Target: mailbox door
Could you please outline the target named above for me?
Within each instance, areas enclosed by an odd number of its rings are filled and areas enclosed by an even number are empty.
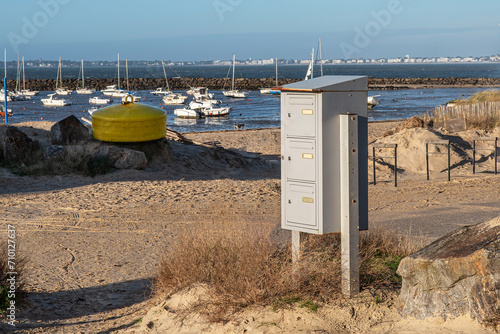
[[[287,129],[287,136],[310,137],[316,136],[316,120],[317,116],[316,97],[314,94],[286,94],[285,107],[286,113],[283,115],[286,129]]]
[[[318,204],[316,189],[316,185],[314,184],[301,183],[297,182],[287,182],[287,190],[286,192],[287,196],[285,206],[286,204],[286,223],[291,226],[306,229],[317,230],[318,227],[317,222],[317,202]]]
[[[288,138],[286,142],[286,148],[287,178],[292,179],[316,182],[316,163],[317,157],[314,140]]]

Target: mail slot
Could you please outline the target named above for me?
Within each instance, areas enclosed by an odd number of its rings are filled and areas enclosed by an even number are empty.
[[[297,139],[287,139],[288,147],[286,153],[288,155],[287,164],[287,168],[289,172],[288,178],[293,179],[298,179],[310,181],[316,181],[316,160],[314,159],[315,153],[315,140]]]

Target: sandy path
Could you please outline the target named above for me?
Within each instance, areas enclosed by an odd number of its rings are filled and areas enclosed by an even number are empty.
[[[280,217],[279,168],[270,163],[243,169],[234,168],[214,174],[210,171],[190,170],[148,169],[144,171],[123,171],[93,178],[75,176],[30,178],[14,176],[4,171],[0,172],[0,207],[2,226],[13,224],[17,228],[22,252],[30,257],[30,265],[28,278],[31,306],[20,314],[21,323],[16,327],[22,332],[44,333],[107,332],[129,328],[146,313],[152,301],[148,299],[150,282],[155,272],[162,249],[185,226],[208,222],[246,222],[278,224]],[[401,175],[397,189],[392,186],[389,173],[381,173],[379,184],[369,186],[370,223],[407,231],[433,239],[461,226],[476,223],[500,214],[500,177],[485,173],[472,175],[465,170],[450,182],[444,181],[444,176],[427,182],[424,175]],[[243,152],[259,152],[268,160],[277,160],[279,156],[279,129],[269,129],[193,134],[187,136],[200,142],[219,141],[221,146]],[[391,126],[386,123],[370,124],[370,137],[374,138]]]

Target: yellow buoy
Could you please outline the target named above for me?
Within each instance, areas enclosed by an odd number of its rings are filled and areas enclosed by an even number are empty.
[[[160,139],[166,136],[166,112],[158,108],[142,104],[132,102],[133,98],[129,95],[121,105],[114,105],[97,110],[92,115],[92,119],[93,135],[95,139],[110,142],[142,142]],[[129,97],[131,101],[128,103]]]

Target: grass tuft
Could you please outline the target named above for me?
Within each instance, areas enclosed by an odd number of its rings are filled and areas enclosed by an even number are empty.
[[[287,232],[269,225],[243,224],[236,225],[226,224],[218,225],[212,224],[182,231],[175,241],[166,249],[161,261],[155,283],[156,293],[164,298],[188,288],[201,284],[206,287],[207,296],[198,300],[188,312],[196,311],[206,315],[212,321],[226,321],[229,315],[251,305],[262,305],[271,306],[276,310],[294,304],[314,311],[331,297],[339,297],[341,289],[340,248],[340,236],[336,234],[321,236],[309,235],[308,248],[297,267],[292,267],[291,254],[291,243]],[[360,272],[362,288],[386,286],[398,287],[402,283],[396,272],[400,260],[417,249],[408,237],[380,231],[380,230],[361,232],[360,243]]]

